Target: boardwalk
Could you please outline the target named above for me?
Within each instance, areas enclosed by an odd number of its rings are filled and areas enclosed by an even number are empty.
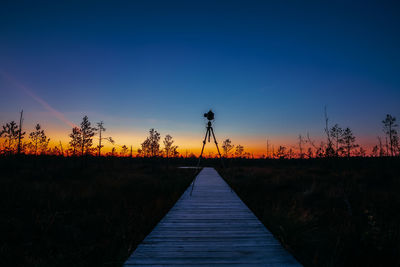
[[[176,204],[137,248],[126,262],[124,266],[301,266],[280,244],[223,180],[213,168],[204,168],[197,177],[192,195],[190,196],[191,187],[188,188]]]

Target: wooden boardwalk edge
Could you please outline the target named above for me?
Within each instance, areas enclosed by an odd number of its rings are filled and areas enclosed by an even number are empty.
[[[196,178],[195,185],[191,196],[190,193],[192,184],[186,190],[177,202],[136,249],[123,266],[234,266],[302,266],[295,258],[286,250],[282,246],[257,218],[213,168],[203,168]]]

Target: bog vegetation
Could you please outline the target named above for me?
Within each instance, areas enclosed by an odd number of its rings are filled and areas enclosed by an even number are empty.
[[[192,170],[170,167],[167,172],[163,164],[157,163],[154,159],[110,157],[90,157],[83,159],[72,157],[63,157],[44,155],[24,155],[20,157],[3,157],[0,161],[2,176],[0,180],[0,205],[1,209],[0,224],[0,266],[36,266],[40,267],[73,266],[81,267],[94,266],[121,266],[136,247],[173,205],[189,185],[194,175]]]
[[[149,136],[141,143],[140,147],[134,149],[132,145],[117,145],[113,138],[105,136],[106,129],[103,121],[97,123],[93,127],[88,117],[84,116],[80,125],[72,128],[69,135],[70,141],[66,144],[59,143],[50,147],[50,139],[38,122],[28,135],[23,126],[23,112],[21,111],[19,123],[12,121],[4,124],[0,132],[0,155],[19,155],[23,154],[38,155],[81,156],[95,155],[99,156],[146,157],[196,157],[193,153],[182,155],[178,150],[171,135],[167,134],[162,141],[164,147],[160,146],[161,134],[153,128],[149,130]],[[302,159],[306,158],[341,157],[386,157],[400,156],[400,143],[396,118],[388,113],[381,123],[383,136],[377,136],[377,143],[369,152],[358,143],[356,137],[350,127],[342,127],[337,124],[329,126],[329,119],[325,109],[325,140],[318,144],[308,135],[298,135],[297,147],[281,145],[276,148],[270,145],[267,139],[266,152],[260,158],[272,158],[285,159],[298,158]],[[223,157],[254,158],[252,154],[245,151],[244,146],[239,144],[235,146],[229,138],[222,141]],[[113,146],[111,151],[101,154],[105,141]],[[207,157],[217,157],[211,154]]]
[[[172,136],[167,134],[164,139],[156,129],[150,129],[148,136],[137,149],[129,145],[118,145],[112,137],[108,137],[105,122],[91,123],[88,117],[84,116],[80,125],[71,129],[68,144],[50,145],[50,139],[39,123],[32,129],[24,129],[22,111],[18,122],[12,121],[4,124],[1,131],[0,164],[2,175],[0,182],[0,205],[2,212],[0,219],[0,230],[3,234],[0,244],[0,260],[6,266],[121,266],[133,250],[172,206],[187,187],[194,176],[193,170],[178,169],[177,166],[193,166],[198,162],[195,156],[180,153]],[[376,124],[382,128],[382,136],[377,137],[377,144],[368,151],[359,145],[351,129],[337,124],[331,125],[325,113],[324,141],[317,143],[308,135],[299,135],[296,147],[280,146],[276,148],[267,143],[265,156],[256,159],[241,145],[234,145],[230,139],[224,140],[221,145],[226,168],[220,169],[222,175],[248,206],[282,243],[304,266],[400,266],[400,218],[398,212],[400,208],[400,191],[399,162],[400,148],[396,118],[389,114]],[[219,166],[220,162],[211,155],[201,162],[206,165]],[[110,152],[103,152],[105,142],[114,146]]]
[[[400,266],[400,182],[400,175],[399,171],[400,161],[398,157],[369,158],[337,158],[274,160],[260,160],[230,159],[228,168],[221,172],[223,176],[239,196],[281,243],[305,266]]]

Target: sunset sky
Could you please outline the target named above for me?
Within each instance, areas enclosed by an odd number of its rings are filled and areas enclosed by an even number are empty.
[[[12,1],[1,1],[0,15],[0,124],[18,119],[19,111],[24,110],[26,131],[30,132],[36,123],[40,123],[53,141],[67,143],[72,124],[79,124],[85,114],[93,122],[104,121],[107,135],[112,136],[119,145],[132,145],[136,151],[150,128],[156,128],[164,137],[167,133],[174,137],[181,153],[187,150],[196,152],[201,148],[205,122],[202,114],[211,108],[216,113],[215,130],[219,142],[229,137],[235,145],[240,144],[257,155],[265,153],[266,137],[275,145],[295,146],[297,135],[309,133],[316,141],[323,136],[325,105],[332,123],[351,128],[360,144],[369,147],[377,142],[376,136],[383,135],[381,122],[388,113],[400,118],[400,7],[397,1],[306,1],[254,1],[128,1]]]

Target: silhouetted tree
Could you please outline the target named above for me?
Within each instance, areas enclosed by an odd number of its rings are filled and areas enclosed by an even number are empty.
[[[286,151],[286,147],[282,146],[279,146],[278,151],[277,149],[277,154],[276,154],[279,159],[282,159],[286,158],[287,155]]]
[[[111,152],[108,152],[107,155],[108,156],[114,157],[116,153],[116,151],[115,147],[112,147]]]
[[[295,154],[292,148],[290,148],[287,155],[289,159],[291,159],[295,157]]]
[[[384,123],[383,130],[385,134],[386,134],[389,139],[390,151],[391,156],[394,156],[395,154],[395,149],[394,151],[395,145],[395,143],[397,139],[397,132],[396,128],[399,126],[396,123],[396,118],[392,116],[389,114],[387,114],[385,120],[382,121],[383,125]]]
[[[164,139],[163,141],[165,154],[167,158],[169,158],[171,154],[171,156],[175,156],[174,154],[174,150],[175,152],[177,148],[178,147],[173,145],[174,141],[172,137],[168,134],[167,134]]]
[[[225,157],[228,157],[229,152],[234,148],[234,145],[232,143],[230,139],[226,139],[225,141],[224,139],[222,146],[223,152]]]
[[[358,147],[357,143],[356,145],[355,142],[356,138],[354,136],[350,128],[346,128],[343,133],[343,149],[347,157],[350,157],[351,155],[352,150]]]
[[[323,142],[319,148],[316,144],[315,146],[315,141],[313,141],[310,137],[309,133],[307,133],[307,138],[306,142],[310,144],[311,146],[308,150],[308,152],[307,152],[310,159],[310,154],[312,158],[313,156],[313,148],[316,151],[315,154],[316,157],[320,157],[321,152],[323,155],[323,149],[322,149],[324,145],[323,146]]]
[[[324,151],[324,144],[325,143],[321,142],[319,147],[317,148],[316,153],[316,157],[320,158],[325,156]]]
[[[81,136],[81,155],[88,154],[89,154],[91,148],[93,144],[93,136],[94,136],[97,129],[93,127],[91,127],[91,124],[87,116],[84,116],[82,121],[81,124],[80,130]]]
[[[64,155],[63,147],[61,141],[59,141],[60,147],[61,156],[65,156]]]
[[[235,155],[236,157],[241,158],[243,154],[244,150],[244,147],[240,145],[238,145],[236,146]]]
[[[381,157],[385,156],[385,153],[381,138],[381,137],[378,136],[377,139],[378,137],[379,145],[379,156]]]
[[[24,138],[25,132],[22,132],[23,115],[23,109],[20,114],[20,119],[18,133],[18,141],[17,150],[17,154],[21,154],[22,146],[22,139]]]
[[[160,147],[159,140],[160,142],[160,134],[153,128],[149,130],[149,137],[147,137],[145,141],[141,144],[142,149],[141,150],[143,156],[149,156],[154,157],[159,155]]]
[[[71,145],[72,155],[75,156],[76,156],[78,148],[81,146],[82,141],[82,137],[80,129],[78,127],[74,127],[72,130],[72,133],[68,136],[70,136],[71,140],[69,143],[70,147]]]
[[[172,146],[170,153],[171,156],[174,157],[179,157],[179,152],[177,150],[178,146]]]
[[[343,129],[337,124],[335,124],[330,130],[330,135],[332,142],[334,142],[335,149],[334,153],[337,157],[339,154],[339,150],[340,146],[343,142],[343,136],[342,138],[343,133]]]
[[[375,145],[372,150],[371,156],[376,157],[380,156],[379,155],[379,149],[378,145]]]
[[[45,153],[47,149],[50,139],[49,137],[48,139],[43,129],[42,130],[40,124],[38,124],[35,126],[35,130],[29,134],[29,138],[31,139],[32,149],[34,154],[37,155],[37,154],[40,149],[41,153]]]
[[[124,157],[124,155],[125,157],[128,151],[128,147],[125,145],[124,144],[121,148],[121,150],[120,155]]]
[[[106,131],[106,130],[103,125],[104,124],[102,120],[101,122],[98,122],[97,125],[99,133],[99,137],[98,154],[99,158],[101,155],[101,148],[104,147],[101,142],[102,142],[102,132]]]
[[[395,153],[395,155],[400,155],[400,146],[399,137],[397,134],[393,136],[393,146]]]
[[[97,129],[99,132],[99,145],[97,146],[98,150],[98,156],[101,156],[101,148],[105,147],[102,144],[102,140],[106,140],[112,144],[114,144],[115,143],[112,137],[102,137],[102,133],[106,131],[106,128],[104,128],[104,125],[103,121],[97,123]]]
[[[307,151],[307,157],[309,158],[313,158],[313,151],[311,147],[309,147]]]
[[[61,150],[56,146],[52,147],[54,148],[49,148],[48,152],[46,152],[50,155],[61,155]]]
[[[150,152],[150,142],[149,138],[146,138],[144,142],[141,145],[141,149],[138,150],[138,152],[141,156],[145,157],[149,157],[151,153]]]
[[[360,146],[358,151],[357,152],[357,156],[361,157],[365,157],[366,155],[366,150],[362,147]]]
[[[327,138],[327,145],[325,151],[325,156],[327,157],[331,157],[335,155],[335,151],[334,150],[332,141],[330,133],[329,124],[329,119],[327,114],[327,110],[326,105],[324,110],[325,122],[325,128],[324,130],[326,134]]]
[[[306,143],[306,139],[305,141],[301,134],[299,134],[298,138],[299,154],[299,158],[303,159],[304,157],[303,148],[303,144]]]
[[[243,157],[247,159],[250,159],[251,158],[251,154],[248,152],[244,152]]]
[[[5,138],[4,147],[4,153],[7,154],[14,154],[15,152],[15,148],[19,135],[18,127],[14,120],[9,123],[7,123],[1,127],[3,127],[0,137],[1,136]]]

